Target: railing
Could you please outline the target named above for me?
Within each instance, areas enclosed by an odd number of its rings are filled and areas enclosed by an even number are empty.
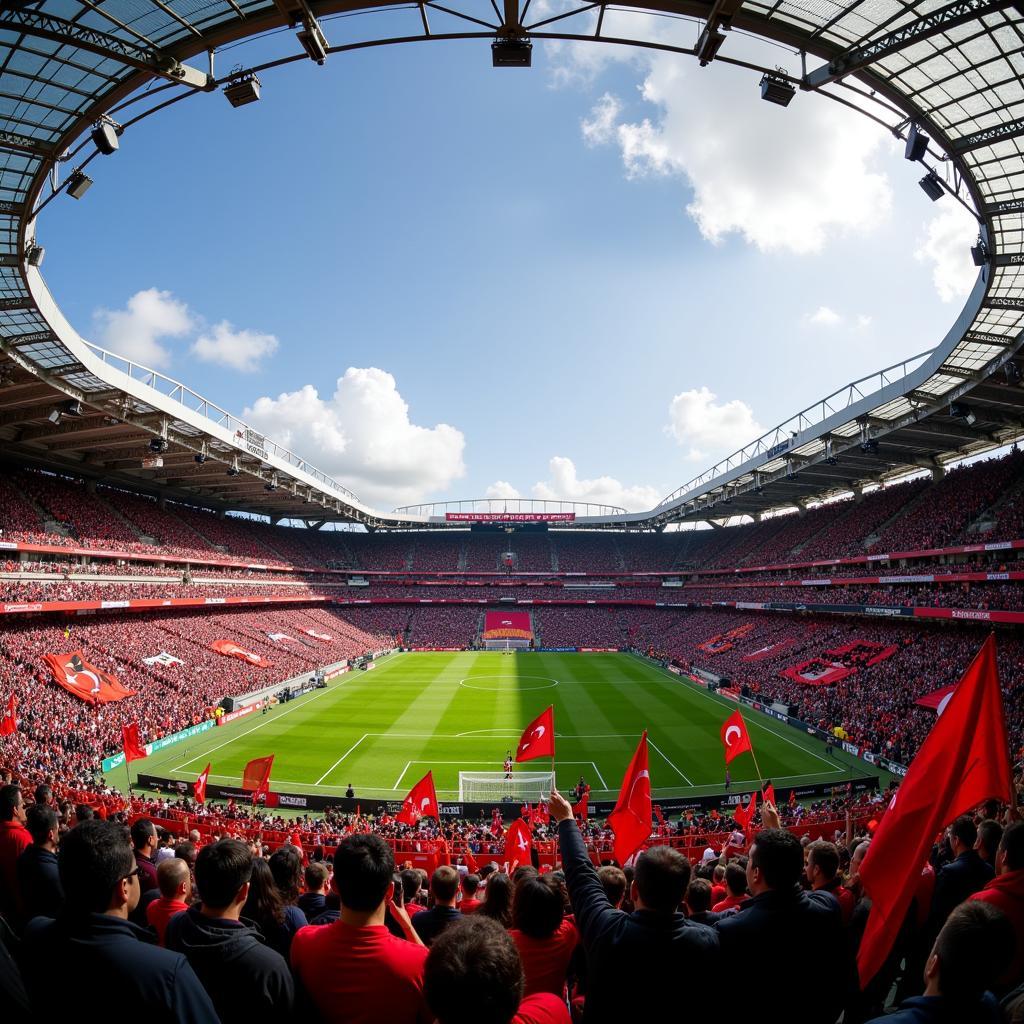
[[[493,514],[510,513],[529,513],[541,515],[548,513],[574,513],[580,516],[609,516],[626,515],[626,510],[616,506],[567,500],[553,500],[522,498],[483,498],[479,499],[461,499],[405,506],[394,509],[396,515],[442,516],[447,512],[464,512]]]

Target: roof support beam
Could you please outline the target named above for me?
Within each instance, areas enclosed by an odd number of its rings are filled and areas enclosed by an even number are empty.
[[[878,38],[842,53],[828,63],[808,73],[805,80],[805,88],[812,90],[821,88],[915,43],[977,19],[985,14],[996,12],[1014,5],[1015,0],[958,0],[947,6],[933,11]]]

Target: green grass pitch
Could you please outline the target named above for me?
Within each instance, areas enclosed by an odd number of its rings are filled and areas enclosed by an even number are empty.
[[[275,754],[272,789],[340,797],[350,782],[358,797],[400,799],[427,770],[432,768],[440,799],[457,799],[459,771],[500,772],[507,751],[514,750],[524,727],[551,703],[555,709],[558,785],[568,791],[582,773],[593,788],[592,799],[614,798],[643,729],[648,729],[651,787],[662,797],[706,794],[723,789],[724,761],[719,737],[721,724],[736,706],[636,657],[621,654],[467,653],[401,653],[381,661],[373,671],[349,673],[303,698],[208,732],[132,765],[145,773],[192,781],[210,760],[212,782],[238,785],[244,764],[256,756]],[[789,785],[843,780],[871,768],[840,752],[827,759],[821,741],[745,707],[759,768],[782,791]],[[731,765],[734,790],[752,788],[757,774],[750,754],[742,754]],[[547,770],[547,760],[517,765],[517,770]]]

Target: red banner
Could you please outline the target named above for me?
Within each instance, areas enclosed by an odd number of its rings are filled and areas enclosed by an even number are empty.
[[[50,668],[55,682],[77,697],[91,704],[103,704],[117,701],[134,695],[134,691],[128,690],[114,676],[100,670],[84,660],[81,650],[64,655],[45,654],[44,660]]]
[[[216,640],[211,643],[211,648],[222,655],[234,657],[259,667],[270,667],[273,665],[260,655],[244,649],[234,642],[227,640]]]
[[[449,512],[444,515],[447,522],[570,522],[576,519],[575,513],[568,512],[534,513],[503,513]]]

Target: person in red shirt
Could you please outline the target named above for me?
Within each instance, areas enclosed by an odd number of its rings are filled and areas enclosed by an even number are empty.
[[[998,908],[1009,918],[1016,935],[1016,944],[1012,963],[1008,972],[1000,981],[1004,988],[1010,988],[1024,980],[1024,822],[1016,822],[1007,827],[1000,840],[995,857],[996,876],[980,891],[968,899],[988,903]]]
[[[513,929],[509,932],[520,954],[525,980],[525,995],[531,995],[537,992],[549,992],[561,998],[564,994],[570,960],[580,938],[573,922],[563,917],[566,897],[562,884],[550,875],[538,876],[524,878],[515,888],[513,899]]]
[[[403,904],[407,913],[411,916],[426,910],[425,903],[419,902],[422,885],[422,877],[417,869],[410,868],[404,868],[400,874],[403,890]]]
[[[166,947],[165,937],[167,925],[171,917],[188,909],[191,892],[191,875],[188,863],[184,860],[176,858],[164,859],[157,867],[157,878],[160,897],[150,902],[146,909],[146,921],[156,932],[159,944]]]
[[[838,874],[839,864],[839,852],[835,844],[824,840],[817,840],[806,847],[806,860],[805,873],[812,890],[822,890],[832,893],[839,905],[844,926],[849,924],[856,901],[854,894],[843,886]]]
[[[5,785],[0,790],[0,913],[8,920],[14,920],[17,907],[17,862],[23,851],[32,845],[32,837],[25,827],[26,813],[21,789],[16,785]]]
[[[459,908],[463,914],[472,914],[483,902],[476,897],[480,884],[480,877],[474,873],[468,873],[461,879],[461,886],[463,897],[459,904]]]
[[[295,934],[290,951],[291,965],[300,992],[314,1004],[324,1024],[379,1024],[382,1020],[398,1024],[429,1024],[433,1019],[424,999],[423,974],[427,951],[418,938],[407,913],[393,901],[394,857],[388,844],[374,833],[347,836],[338,846],[334,862],[333,884],[341,903],[340,919],[329,925],[304,927]],[[387,911],[400,923],[406,939],[394,937],[384,924]]]
[[[549,992],[539,992],[524,997],[524,979],[523,966],[512,938],[495,920],[476,913],[453,924],[433,944],[426,962],[424,984],[427,1002],[438,1024],[570,1024],[570,1017],[564,1001]]]
[[[749,897],[747,890],[746,872],[745,867],[734,861],[729,864],[725,871],[725,879],[727,894],[725,898],[713,904],[711,909],[713,913],[718,913],[741,906]]]

